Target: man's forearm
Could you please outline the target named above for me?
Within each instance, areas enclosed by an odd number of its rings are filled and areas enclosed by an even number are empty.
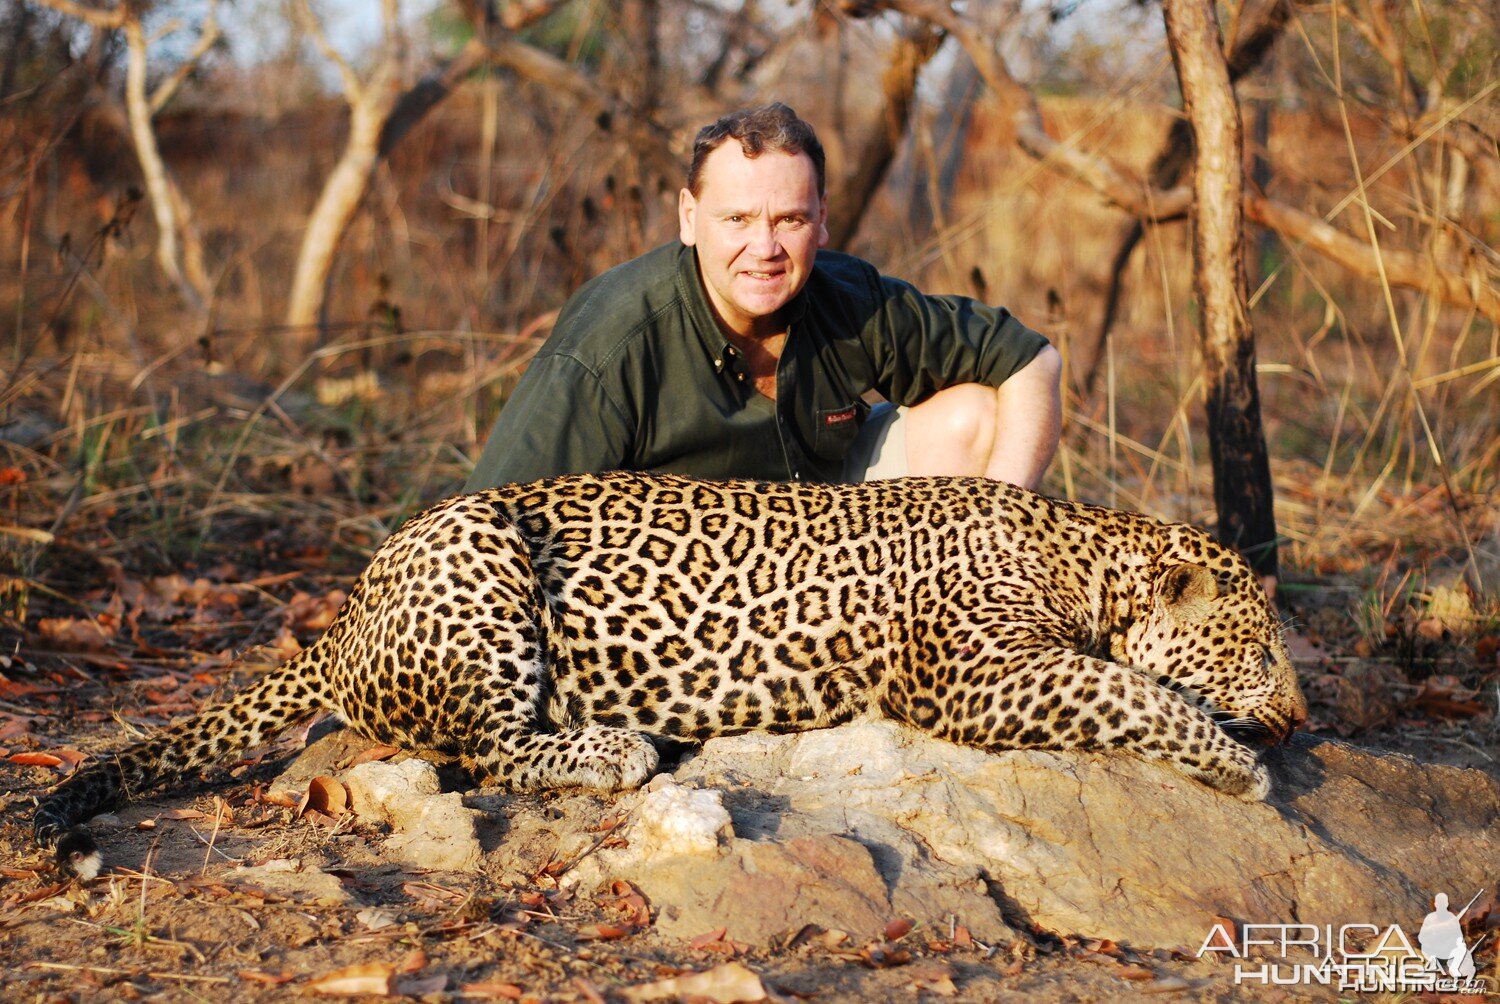
[[[995,442],[984,476],[1034,489],[1038,486],[1057,449],[1061,427],[1061,396],[1060,392],[1061,356],[1053,346],[1047,346],[1023,368],[1014,374],[996,389],[996,419]]]

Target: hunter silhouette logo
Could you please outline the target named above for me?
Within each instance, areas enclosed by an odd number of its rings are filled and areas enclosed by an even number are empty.
[[[1414,943],[1399,924],[1350,923],[1341,926],[1302,924],[1246,924],[1238,926],[1221,922],[1214,925],[1196,954],[1201,958],[1210,952],[1235,958],[1234,984],[1287,985],[1323,985],[1345,992],[1429,992],[1482,995],[1488,992],[1487,980],[1476,978],[1475,952],[1484,941],[1483,935],[1471,946],[1465,943],[1461,921],[1484,891],[1480,889],[1458,913],[1450,912],[1448,894],[1439,892],[1432,899],[1433,910],[1423,919]],[[1281,961],[1267,961],[1268,956],[1279,956]]]
[[[1423,921],[1418,937],[1418,942],[1427,969],[1435,972],[1441,968],[1448,976],[1466,980],[1471,979],[1475,974],[1473,951],[1464,944],[1461,919],[1478,897],[1479,893],[1456,915],[1448,911],[1448,896],[1439,892],[1434,898],[1434,909]]]

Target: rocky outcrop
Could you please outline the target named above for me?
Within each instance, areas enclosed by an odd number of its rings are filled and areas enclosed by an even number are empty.
[[[1000,938],[1006,931],[994,904],[1003,904],[1010,918],[1051,930],[1149,946],[1200,946],[1219,917],[1246,923],[1419,925],[1437,891],[1463,901],[1495,881],[1500,852],[1500,786],[1481,772],[1431,765],[1304,737],[1270,755],[1276,790],[1265,805],[1226,797],[1159,766],[1131,758],[1025,751],[991,754],[936,741],[887,721],[872,721],[794,736],[749,735],[713,741],[675,772],[675,784],[720,792],[735,834],[710,852],[656,855],[643,829],[643,846],[600,856],[593,869],[637,881],[668,923],[687,934],[726,924],[744,940],[759,940],[773,927],[815,923],[869,935],[893,914],[944,926],[962,922],[978,937]],[[810,891],[794,897],[782,887],[824,890],[839,901],[820,912]]]

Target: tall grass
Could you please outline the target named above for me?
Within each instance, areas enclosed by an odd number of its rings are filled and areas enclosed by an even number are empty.
[[[276,121],[200,113],[164,123],[163,147],[194,203],[217,268],[214,310],[206,326],[181,312],[152,269],[149,220],[117,218],[130,171],[90,177],[65,143],[14,170],[0,208],[0,305],[8,373],[0,385],[0,466],[21,473],[0,489],[6,522],[84,542],[97,553],[172,565],[216,542],[243,543],[284,524],[363,552],[421,503],[455,489],[546,324],[539,322],[588,276],[674,235],[673,191],[633,190],[630,159],[538,93],[512,91],[494,158],[481,146],[485,101],[478,84],[443,105],[383,167],[339,258],[325,335],[278,327],[301,223],[337,146],[338,106],[312,105]],[[1458,562],[1475,552],[1494,586],[1500,501],[1500,438],[1496,434],[1500,339],[1492,324],[1346,273],[1293,244],[1271,241],[1250,262],[1264,410],[1288,565],[1304,572],[1347,572],[1390,559]],[[898,192],[866,224],[856,249],[934,291],[981,292],[1054,337],[1076,375],[1094,328],[1122,214],[1013,150],[999,115],[981,106],[945,227],[918,240],[903,231]],[[1050,489],[1207,524],[1214,518],[1200,401],[1186,224],[1152,226],[1126,274],[1128,294],[1092,401],[1068,386],[1066,441]],[[1350,196],[1350,155],[1367,164],[1387,157],[1376,124],[1351,113],[1347,129],[1304,110],[1277,112],[1269,149],[1279,198],[1324,207]],[[1045,112],[1057,133],[1141,170],[1162,140],[1168,113],[1140,104],[1129,82],[1114,97],[1050,99]],[[1369,205],[1402,204],[1411,180],[1402,165],[1365,178]],[[1407,244],[1438,240],[1433,226],[1403,216],[1398,237]],[[23,573],[35,543],[0,537]]]

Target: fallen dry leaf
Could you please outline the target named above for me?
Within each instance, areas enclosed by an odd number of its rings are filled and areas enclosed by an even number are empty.
[[[349,759],[349,766],[352,767],[369,762],[384,761],[402,751],[400,747],[388,745],[378,745],[360,752]]]
[[[889,968],[904,965],[911,961],[911,953],[907,950],[888,943],[873,943],[864,947],[860,952],[860,957],[872,968],[878,969]]]
[[[1409,702],[1425,714],[1446,718],[1466,718],[1484,715],[1490,710],[1485,704],[1473,699],[1478,696],[1476,692],[1463,688],[1456,678],[1449,676],[1427,678],[1423,681],[1422,690]]]
[[[290,808],[298,808],[301,803],[299,799],[286,792],[279,791],[275,792],[267,791],[260,791],[255,796],[256,800],[268,804]]]
[[[316,597],[300,592],[294,595],[283,612],[284,620],[293,630],[309,633],[321,632],[331,625],[339,608],[348,596],[341,590],[334,590],[322,596]]]
[[[295,974],[289,971],[285,971],[279,974],[274,974],[266,972],[253,970],[242,970],[237,973],[238,977],[244,981],[274,986],[278,986],[290,982],[295,979]]]
[[[83,618],[42,618],[37,623],[37,631],[52,647],[66,650],[99,651],[107,649],[113,636],[113,632],[108,631],[96,620]]]
[[[369,931],[376,931],[391,927],[398,922],[399,918],[395,911],[382,907],[368,907],[356,912],[356,919]]]
[[[415,948],[408,952],[399,964],[396,971],[402,974],[408,974],[417,972],[426,967],[429,961],[425,951],[419,948]]]
[[[0,698],[13,700],[44,691],[44,688],[31,684],[12,680],[0,675]]]
[[[1088,952],[1109,956],[1113,958],[1120,958],[1122,953],[1117,943],[1108,939],[1088,939],[1082,945]]]
[[[22,752],[13,754],[7,757],[8,761],[19,765],[30,766],[57,767],[63,765],[63,759],[50,753],[40,752]]]
[[[306,989],[314,993],[333,996],[345,996],[363,994],[389,996],[393,991],[395,967],[388,964],[378,963],[367,963],[354,965],[333,971],[306,984]]]
[[[1126,980],[1141,981],[1155,979],[1156,974],[1150,969],[1144,967],[1132,965],[1123,965],[1115,970],[1115,974]]]
[[[911,920],[904,918],[898,918],[889,922],[885,927],[883,932],[885,939],[889,942],[898,941],[911,931],[915,924]]]
[[[52,898],[68,888],[69,882],[61,882],[38,889],[6,900],[6,905],[16,905],[35,902]]]
[[[764,1000],[769,996],[759,977],[739,962],[729,962],[706,971],[686,974],[623,989],[620,993],[628,1001],[649,1001],[670,998],[698,998],[723,1004],[734,1002],[751,1002]]]
[[[586,924],[577,929],[575,936],[580,940],[588,941],[595,940],[616,940],[626,937],[635,932],[637,928],[618,925],[602,924]]]
[[[89,754],[66,747],[54,747],[50,752],[59,758],[71,768],[76,768],[81,763],[89,758]]]
[[[953,981],[954,968],[946,963],[929,961],[915,965],[906,973],[912,981],[913,988],[919,991],[925,991],[940,996],[949,997],[957,995],[957,988]]]
[[[727,928],[720,927],[699,935],[691,939],[689,943],[690,948],[700,949],[714,942],[721,942],[727,932]]]
[[[349,800],[347,790],[343,784],[331,777],[321,775],[310,779],[307,797],[300,807],[299,816],[311,812],[315,812],[334,817],[341,815],[347,809]]]
[[[494,981],[481,981],[459,985],[459,992],[462,997],[469,998],[504,1000],[519,1000],[523,993],[522,988],[513,984]]]

